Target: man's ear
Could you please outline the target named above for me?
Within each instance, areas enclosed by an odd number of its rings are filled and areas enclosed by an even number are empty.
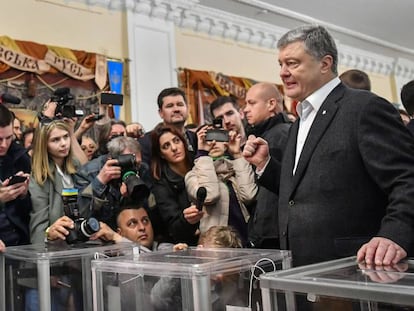
[[[118,227],[116,232],[120,235],[122,236],[122,232],[121,228]]]
[[[273,112],[274,112],[276,108],[277,102],[275,98],[270,98],[267,103],[268,107],[268,111]]]
[[[244,112],[242,108],[239,108],[238,111],[240,115],[240,117],[243,121],[244,117]]]
[[[330,55],[326,55],[321,59],[320,64],[321,62],[321,72],[324,73],[330,72],[332,71],[333,61],[333,57]]]

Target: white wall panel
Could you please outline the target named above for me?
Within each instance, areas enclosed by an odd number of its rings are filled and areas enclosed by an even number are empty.
[[[174,31],[174,23],[158,19],[153,19],[145,16],[128,13],[128,29],[129,51],[130,90],[132,121],[137,121],[143,124],[144,128],[148,130],[152,129],[161,120],[158,114],[158,107],[156,102],[158,94],[162,89],[173,86],[177,86],[175,42]]]

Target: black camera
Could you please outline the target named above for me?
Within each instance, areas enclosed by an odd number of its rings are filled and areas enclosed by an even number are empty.
[[[69,103],[69,101],[73,100],[74,96],[70,93],[70,89],[68,88],[59,88],[54,91],[50,101],[58,103],[55,112],[55,117],[60,118],[68,118],[79,117],[83,116],[83,111],[79,110],[78,111],[74,105]]]
[[[213,129],[208,129],[206,132],[206,138],[205,136],[206,141],[229,142],[229,136],[228,131],[224,130],[222,124],[222,118],[217,118],[213,120]]]
[[[77,189],[63,189],[62,194],[63,205],[65,214],[74,221],[74,229],[67,228],[69,233],[66,237],[66,242],[69,244],[73,244],[81,242],[87,242],[92,235],[100,230],[100,225],[98,220],[94,217],[86,218],[81,217],[79,211],[77,203],[77,196],[78,192]]]
[[[117,157],[118,162],[121,169],[121,180],[125,183],[127,187],[128,197],[133,199],[139,201],[146,199],[149,195],[149,189],[139,176],[137,168],[136,159],[134,154],[122,154]]]

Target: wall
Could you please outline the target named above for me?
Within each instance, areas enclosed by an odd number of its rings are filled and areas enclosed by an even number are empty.
[[[121,59],[129,57],[126,14],[119,11],[114,11],[99,7],[90,7],[78,2],[61,0],[19,0],[17,1],[7,1],[7,10],[0,19],[1,35],[6,35],[15,39],[24,40],[99,53],[112,57]],[[199,32],[183,27],[175,27],[176,62],[178,67],[186,67],[191,69],[216,71],[229,75],[246,77],[258,80],[279,83],[277,58],[275,50],[232,40]],[[392,86],[391,76],[368,72],[372,81],[373,91],[393,102],[398,102],[397,92]],[[131,122],[131,108],[126,97],[127,104],[121,112],[121,118]],[[341,67],[340,72],[345,71],[347,67]],[[133,90],[140,86],[131,85]],[[154,119],[159,117],[154,113]],[[144,103],[148,105],[153,103]]]
[[[38,0],[19,0],[17,1],[7,1],[7,10],[3,9],[0,21],[0,29],[2,29],[2,35],[6,35],[14,39],[32,41],[43,44],[53,45],[91,52],[99,53],[113,57],[120,58],[127,57],[128,53],[127,46],[127,36],[124,13],[109,11],[107,9],[93,8],[88,8],[87,6],[73,3],[66,5],[64,0],[50,0],[46,1]]]
[[[190,69],[220,72],[226,75],[237,76],[254,79],[254,80],[281,83],[278,73],[279,64],[278,66],[276,51],[269,49],[261,48],[250,45],[237,43],[237,42],[209,36],[199,33],[195,33],[190,31],[176,28],[176,44],[177,66]]]
[[[237,42],[190,31],[176,28],[176,44],[177,66],[185,68],[221,72],[226,75],[246,77],[259,81],[266,81],[280,84],[279,69],[276,50],[261,48],[250,45],[237,43]],[[388,75],[367,72],[370,77],[372,86],[372,91],[392,102],[399,102],[392,87],[391,77]],[[352,68],[341,66],[338,69],[340,73]]]
[[[57,46],[97,53],[119,59],[123,59],[128,57],[128,46],[125,13],[95,7],[91,8],[84,5],[73,3],[66,5],[64,0],[20,0],[16,1],[7,1],[7,9],[2,11],[2,16],[0,22],[1,35],[5,35],[17,40],[32,41],[37,43]],[[128,100],[127,101],[126,108],[121,110],[121,118],[127,115],[124,110],[130,110]]]

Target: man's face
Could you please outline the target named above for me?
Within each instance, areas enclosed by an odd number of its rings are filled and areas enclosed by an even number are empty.
[[[120,235],[130,240],[150,249],[152,248],[154,240],[154,235],[152,225],[148,215],[144,208],[137,209],[126,209],[122,211],[119,215],[117,219],[118,230],[117,230]]]
[[[243,109],[245,117],[249,125],[256,125],[266,120],[274,115],[275,106],[276,104],[275,99],[265,98],[263,93],[261,87],[257,86],[252,86],[248,91],[246,95],[246,103],[244,109]]]
[[[185,102],[183,97],[180,95],[173,96],[167,96],[163,98],[163,102],[162,106],[159,110],[159,114],[162,119],[166,125],[179,125],[184,124],[188,116],[188,108]]]
[[[223,122],[223,128],[228,131],[233,130],[237,132],[237,133],[241,133],[242,131],[241,130],[243,126],[242,123],[243,114],[240,112],[235,108],[231,102],[229,102],[213,110],[213,116],[215,119],[218,118],[222,118]]]
[[[13,140],[13,125],[11,124],[5,127],[0,127],[0,156],[5,156],[7,153]]]
[[[331,71],[332,62],[332,56],[326,56],[321,60],[316,59],[305,51],[304,43],[300,41],[291,43],[280,49],[279,54],[280,74],[284,87],[284,92],[286,96],[298,101],[302,101],[326,83],[323,76],[326,75],[327,71]]]

